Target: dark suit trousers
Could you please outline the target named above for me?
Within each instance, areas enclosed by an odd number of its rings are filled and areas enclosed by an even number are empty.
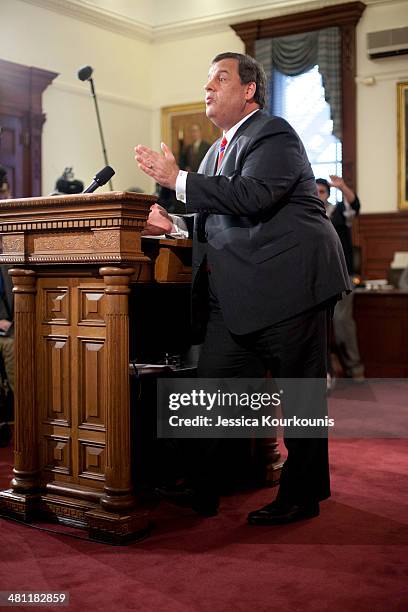
[[[331,323],[333,304],[327,302],[291,318],[246,335],[234,335],[226,327],[219,304],[212,292],[210,317],[203,347],[198,366],[198,376],[204,378],[231,377],[264,377],[268,370],[276,378],[326,378],[328,337]],[[284,438],[288,456],[282,471],[278,498],[283,501],[301,503],[324,500],[330,496],[330,488],[327,438]],[[218,486],[219,467],[225,464],[221,440],[195,440],[195,458],[191,464],[193,485],[205,495],[211,497]],[[326,411],[326,399],[322,398],[323,404]],[[227,445],[234,442],[228,439]]]

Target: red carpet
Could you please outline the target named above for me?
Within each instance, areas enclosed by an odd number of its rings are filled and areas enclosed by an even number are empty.
[[[0,590],[70,592],[69,610],[129,610],[178,612],[261,611],[328,611],[333,612],[396,611],[408,609],[407,562],[408,526],[407,440],[357,440],[334,440],[331,445],[333,497],[321,505],[321,516],[317,519],[280,527],[252,527],[245,524],[246,513],[268,502],[273,494],[267,489],[224,498],[220,515],[210,519],[197,519],[192,512],[161,503],[154,515],[156,526],[150,538],[127,547],[113,547],[41,532],[0,519]],[[2,448],[0,452],[0,488],[7,486],[10,474],[11,452]]]

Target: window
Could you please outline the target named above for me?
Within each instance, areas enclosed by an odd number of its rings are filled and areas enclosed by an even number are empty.
[[[341,81],[340,88],[341,104],[342,148],[341,155],[343,163],[343,175],[347,183],[351,186],[356,186],[356,97],[355,68],[357,64],[355,42],[355,35],[356,27],[366,7],[363,2],[349,2],[331,6],[325,6],[316,10],[296,12],[292,12],[288,8],[288,14],[255,21],[240,22],[231,26],[244,43],[246,52],[262,62],[271,57],[270,51],[266,49],[263,57],[258,57],[257,47],[260,42],[307,32],[332,28],[334,23],[339,28],[341,37],[340,60]]]
[[[329,180],[329,174],[342,175],[342,144],[333,133],[333,122],[330,117],[330,108],[326,100],[321,76],[316,65],[310,70],[298,76],[287,76],[274,69],[271,96],[271,113],[285,118],[294,128],[298,133],[304,144],[316,178],[320,177]],[[332,189],[330,200],[333,203],[342,199],[341,191]]]

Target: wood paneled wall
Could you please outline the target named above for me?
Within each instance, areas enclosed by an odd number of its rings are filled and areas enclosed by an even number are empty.
[[[390,265],[396,251],[408,251],[408,211],[401,211],[393,213],[384,213],[362,214],[357,217],[353,230],[353,243],[361,248],[362,262],[362,277],[369,279],[374,279],[387,278]]]

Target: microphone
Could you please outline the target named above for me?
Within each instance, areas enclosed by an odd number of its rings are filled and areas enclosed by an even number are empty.
[[[102,148],[105,164],[109,167],[108,165],[109,163],[104,139],[101,118],[100,117],[97,99],[94,83],[92,78],[93,70],[92,66],[85,66],[77,71],[77,75],[79,80],[84,81],[88,81],[90,85],[92,98],[93,97],[98,126]],[[113,191],[113,185],[109,177],[110,190]],[[97,188],[98,185],[91,190],[92,191]],[[113,170],[111,176],[113,176],[114,172]],[[86,190],[84,193],[90,192]]]
[[[92,183],[81,193],[92,193],[98,188],[106,184],[111,179],[115,172],[110,166],[106,166],[94,176]]]
[[[89,80],[92,75],[94,69],[90,66],[86,66],[78,70],[78,71],[77,75],[80,80],[83,81]]]

